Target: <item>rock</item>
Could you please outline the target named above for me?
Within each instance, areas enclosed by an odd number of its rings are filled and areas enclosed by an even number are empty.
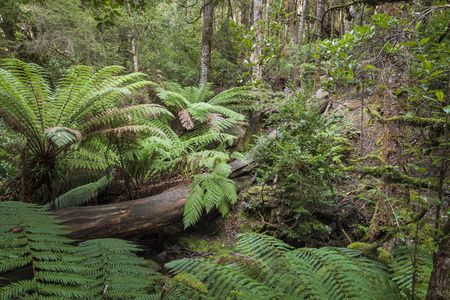
[[[329,92],[325,91],[321,88],[319,89],[318,89],[315,95],[316,98],[319,99],[323,99],[328,96],[329,96]]]

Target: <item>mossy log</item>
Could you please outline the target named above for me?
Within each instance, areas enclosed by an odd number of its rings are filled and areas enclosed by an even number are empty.
[[[368,108],[368,112],[370,116],[374,117],[382,123],[394,122],[398,122],[406,125],[414,127],[423,128],[430,127],[438,129],[443,129],[447,124],[445,118],[429,118],[414,116],[410,116],[406,118],[404,115],[396,116],[389,118],[385,118],[381,116],[379,112],[373,109]]]
[[[345,172],[357,173],[365,175],[370,175],[377,178],[381,178],[389,183],[396,184],[405,184],[417,188],[433,190],[437,190],[438,186],[438,182],[427,181],[422,179],[409,176],[402,173],[395,167],[386,165],[386,166],[377,167],[357,166],[351,166],[347,167],[341,166]]]

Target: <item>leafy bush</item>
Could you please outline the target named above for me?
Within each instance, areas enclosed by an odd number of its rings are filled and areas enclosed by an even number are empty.
[[[256,171],[260,183],[268,185],[277,185],[278,196],[286,206],[294,214],[295,222],[299,224],[293,231],[288,228],[293,224],[287,225],[284,229],[284,233],[292,237],[309,236],[312,231],[325,233],[330,230],[313,216],[315,212],[324,210],[333,204],[332,191],[333,193],[332,181],[344,177],[335,161],[345,149],[343,145],[344,139],[339,132],[338,120],[334,118],[328,119],[316,113],[311,100],[308,99],[308,95],[299,95],[298,98],[287,99],[278,106],[278,110],[271,118],[278,127],[276,137],[260,137],[257,143],[257,149],[253,154],[254,161],[259,165]]]

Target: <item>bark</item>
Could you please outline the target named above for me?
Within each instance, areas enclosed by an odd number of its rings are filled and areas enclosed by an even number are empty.
[[[213,22],[214,8],[212,0],[204,0],[203,28],[202,35],[202,40],[200,62],[200,78],[199,83],[206,83],[208,80],[208,73],[210,65],[211,59],[211,54],[213,38]]]
[[[118,203],[94,206],[76,207],[55,210],[51,212],[63,222],[61,222],[70,232],[67,236],[74,239],[81,240],[85,240],[99,238],[122,238],[127,239],[154,232],[168,225],[172,224],[181,220],[184,212],[184,207],[189,190],[189,183],[157,195],[145,198]],[[230,164],[233,172],[230,177],[234,179],[237,183],[251,180],[249,176],[239,177],[247,172],[243,169],[251,162],[238,160]]]
[[[382,72],[378,79],[378,86],[385,85],[386,89],[380,97],[383,105],[382,112],[384,118],[389,119],[402,115],[402,106],[403,96],[393,97],[390,91],[394,91],[399,86],[404,86],[406,81],[405,72],[405,68],[401,65],[396,63],[390,55],[384,59]],[[403,170],[406,163],[403,153],[405,146],[403,140],[405,133],[405,127],[402,123],[396,122],[385,122],[382,128],[382,136],[381,159],[388,165],[393,166],[397,166],[399,170]],[[384,226],[390,226],[392,218],[394,220],[393,212],[400,204],[400,202],[393,203],[390,201],[385,202],[385,197],[378,195],[374,214],[369,229],[369,236],[371,241],[379,239],[384,233],[380,228]],[[387,181],[382,181],[380,185],[380,189],[388,198],[405,199],[408,197],[408,191],[404,187],[392,184]],[[405,37],[398,36],[398,43],[404,42]],[[391,75],[396,74],[396,76]]]
[[[435,255],[434,259],[433,268],[429,284],[426,300],[443,300],[450,299],[450,220],[446,220],[448,221],[443,229],[444,237],[439,244],[439,249]]]

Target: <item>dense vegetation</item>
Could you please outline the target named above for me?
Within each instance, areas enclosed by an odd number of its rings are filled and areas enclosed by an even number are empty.
[[[8,299],[332,299],[450,299],[450,227],[449,210],[450,36],[450,5],[443,2],[356,1],[348,4],[332,0],[298,1],[294,0],[164,1],[51,0],[47,1],[0,0],[0,276],[10,279],[10,272],[28,268],[28,275],[17,281],[0,281],[0,299]],[[218,211],[224,217],[219,221],[233,232],[221,249],[199,254],[202,258],[183,258],[166,263],[162,274],[149,269],[146,260],[136,254],[143,249],[127,241],[116,239],[71,240],[54,215],[66,208],[87,209],[147,198],[182,183],[189,183],[188,193],[183,196],[183,228],[194,227],[205,212],[210,216],[202,222],[215,223]],[[114,230],[134,223],[131,212],[110,229],[107,236],[114,236]],[[240,159],[249,170],[236,169],[234,159]],[[241,182],[249,182],[250,171],[252,187],[242,187]]]

